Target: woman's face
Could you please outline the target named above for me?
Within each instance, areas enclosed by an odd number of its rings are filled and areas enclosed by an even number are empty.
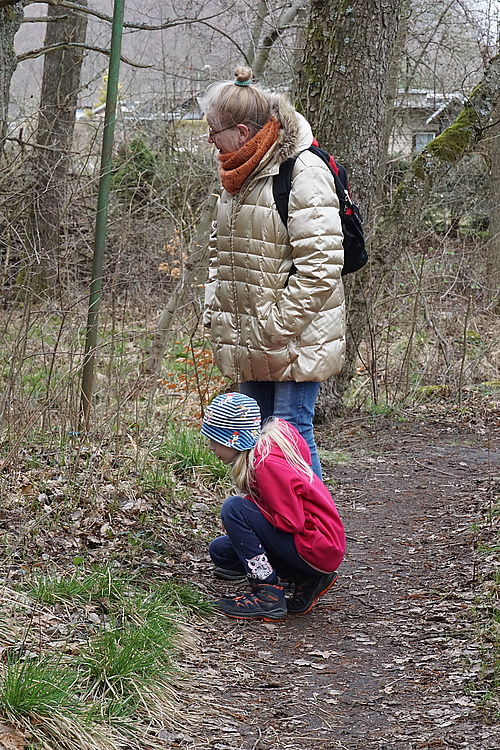
[[[217,128],[207,117],[207,122],[209,127],[208,142],[213,143],[221,154],[231,153],[240,149],[251,137],[249,129],[245,124],[239,124],[223,128]]]

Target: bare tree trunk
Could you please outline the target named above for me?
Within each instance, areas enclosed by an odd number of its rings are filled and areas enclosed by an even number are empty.
[[[45,55],[36,142],[41,148],[36,150],[34,198],[31,226],[32,240],[39,262],[36,286],[46,286],[54,293],[59,273],[60,257],[60,237],[61,223],[69,201],[68,172],[83,58],[83,50],[77,47],[65,47],[64,43],[85,43],[88,15],[73,9],[51,5],[48,9],[48,19],[60,19],[47,23],[45,46],[60,45]],[[74,0],[74,4],[87,8],[87,0]]]
[[[14,38],[20,26],[23,16],[23,6],[22,2],[16,2],[0,9],[0,156],[3,151],[7,129],[11,79],[16,67],[17,62],[14,47]]]
[[[217,196],[211,193],[206,202],[197,225],[196,235],[191,242],[193,250],[185,273],[174,289],[169,300],[160,317],[149,352],[148,358],[145,367],[145,374],[152,377],[159,371],[174,317],[191,294],[193,301],[200,300],[199,288],[206,280],[208,260],[208,242]]]
[[[397,98],[400,72],[401,68],[401,59],[404,53],[408,29],[408,22],[410,14],[410,0],[403,0],[401,11],[400,21],[395,41],[387,86],[386,113],[384,139],[382,147],[382,152],[383,158],[379,166],[379,174],[375,199],[375,206],[381,206],[383,201],[383,186],[387,166],[390,138],[394,127],[395,105]],[[376,210],[372,213],[376,214],[380,211]]]
[[[498,122],[492,129],[489,141],[490,171],[490,193],[491,207],[489,219],[489,241],[487,245],[487,283],[491,302],[495,311],[500,313],[500,126]],[[498,119],[500,110],[496,113]]]
[[[347,168],[355,196],[365,216],[365,228],[369,234],[376,222],[375,207],[381,184],[381,165],[385,163],[387,143],[386,134],[387,105],[403,0],[353,0],[349,4],[339,0],[312,0],[303,63],[300,71],[296,95],[297,106],[304,111],[320,144],[333,153]],[[351,378],[357,354],[359,317],[354,321],[351,308],[365,301],[362,292],[350,278],[346,283],[347,313],[348,326],[346,367],[343,374],[322,384],[316,411],[318,421],[327,421],[342,410],[342,394]],[[355,291],[360,297],[352,297]]]
[[[251,35],[250,47],[247,59],[249,65],[253,67],[257,55],[257,51],[265,19],[268,13],[268,4],[267,0],[259,0],[257,8],[255,12],[256,16],[254,24],[252,28]]]
[[[384,161],[385,130],[389,81],[403,0],[354,0],[346,4],[343,0],[312,0],[310,17],[303,64],[300,70],[296,95],[297,104],[305,113],[319,142],[338,157],[347,169],[353,189],[370,226],[375,222],[372,210],[375,190],[380,180],[380,164]]]
[[[261,76],[266,66],[274,45],[283,33],[292,25],[304,6],[303,0],[294,0],[289,7],[284,7],[276,23],[271,25],[269,29],[260,42],[260,49],[258,54],[254,53],[254,59],[252,65],[253,73],[257,78]],[[259,32],[262,33],[262,25]]]

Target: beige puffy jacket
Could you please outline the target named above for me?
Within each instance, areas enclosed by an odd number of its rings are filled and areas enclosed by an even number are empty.
[[[311,145],[313,137],[309,124],[282,98],[276,97],[272,109],[282,128],[277,140],[236,195],[222,191],[210,244],[210,263],[206,291],[205,323],[210,326],[212,346],[216,363],[222,373],[236,382],[257,381],[322,381],[342,369],[345,346],[345,310],[341,272],[343,264],[342,233],[333,178],[327,166],[314,154],[306,150]],[[273,196],[273,175],[279,172],[279,163],[300,152],[294,167],[289,204],[288,229],[284,226],[276,208]],[[293,262],[297,271],[290,276]]]

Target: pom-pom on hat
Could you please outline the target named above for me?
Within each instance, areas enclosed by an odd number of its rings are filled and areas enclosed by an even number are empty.
[[[261,431],[261,413],[257,402],[252,398],[240,393],[228,393],[219,395],[214,399],[206,410],[201,429],[202,434],[220,444],[242,451],[254,448]]]

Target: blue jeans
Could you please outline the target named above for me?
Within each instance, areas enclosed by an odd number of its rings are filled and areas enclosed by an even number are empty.
[[[281,382],[265,381],[250,381],[238,384],[240,392],[255,399],[259,405],[263,423],[271,416],[281,418],[294,425],[307,443],[311,453],[312,467],[315,474],[322,480],[322,472],[314,437],[313,422],[315,404],[319,389],[320,383],[316,382],[305,382],[285,381]]]
[[[225,501],[221,510],[221,519],[227,534],[214,539],[209,545],[209,554],[215,565],[222,568],[244,573],[265,582],[273,582],[277,575],[291,580],[299,572],[317,576],[322,575],[302,559],[297,553],[292,534],[278,529],[266,519],[255,503],[243,496],[231,496]]]

